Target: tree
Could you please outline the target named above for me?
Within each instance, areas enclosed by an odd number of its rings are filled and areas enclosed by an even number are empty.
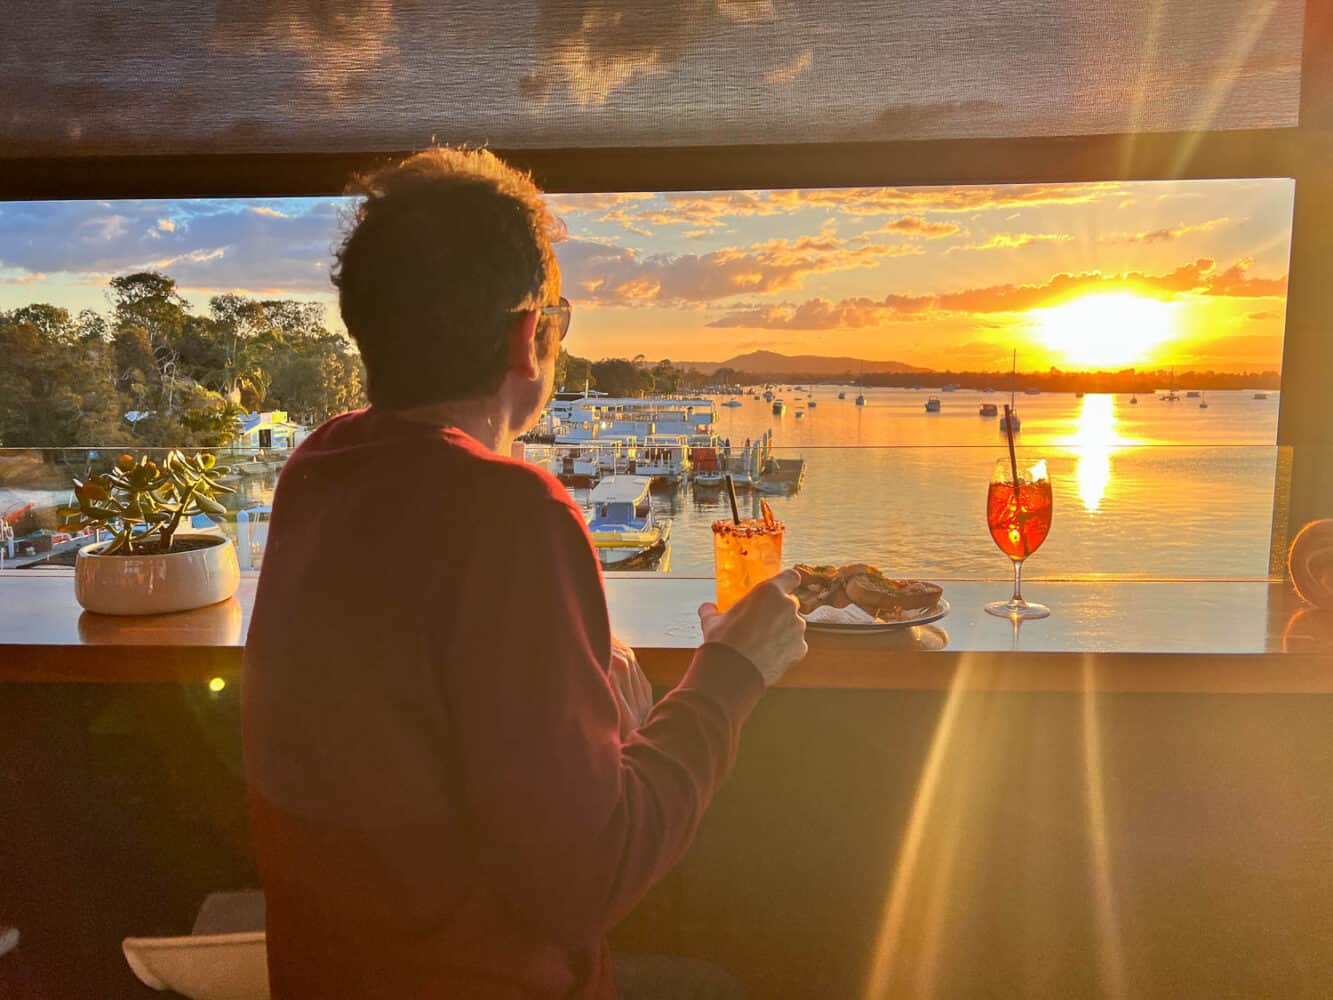
[[[67,447],[94,444],[118,445],[129,438],[121,416],[120,398],[115,391],[110,346],[100,343],[74,344],[74,329],[65,311],[19,310],[0,317],[0,444],[11,447]]]

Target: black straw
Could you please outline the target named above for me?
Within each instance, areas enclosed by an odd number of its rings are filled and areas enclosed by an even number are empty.
[[[1010,405],[1004,405],[1005,416],[1004,420],[1014,485],[1016,497],[1018,492],[1019,481],[1014,440],[1014,431]]]
[[[735,488],[731,474],[726,474],[725,479],[728,496],[735,524],[739,526],[741,522]]]

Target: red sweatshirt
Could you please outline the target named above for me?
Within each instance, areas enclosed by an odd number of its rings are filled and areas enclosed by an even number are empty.
[[[329,420],[296,450],[280,475],[245,656],[243,723],[253,833],[267,897],[270,975],[274,998],[614,997],[605,933],[682,857],[713,794],[733,763],[740,727],[764,689],[758,670],[729,646],[704,645],[680,684],[660,702],[637,734],[623,743],[609,678],[610,632],[600,570],[582,516],[559,481],[532,466],[496,456],[462,432],[405,421],[372,408]]]

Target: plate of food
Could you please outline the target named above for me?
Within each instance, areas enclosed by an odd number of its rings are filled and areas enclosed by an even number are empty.
[[[889,578],[873,565],[860,563],[843,566],[799,564],[795,567],[803,579],[794,594],[800,604],[800,612],[811,629],[841,632],[871,632],[905,628],[931,623],[944,617],[950,609],[939,585],[922,580]]]

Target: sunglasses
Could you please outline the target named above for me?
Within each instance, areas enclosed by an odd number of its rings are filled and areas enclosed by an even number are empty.
[[[558,339],[562,342],[567,334],[572,319],[572,306],[567,298],[561,296],[558,304],[546,306],[537,310],[540,316],[544,319],[550,318],[558,331]]]

